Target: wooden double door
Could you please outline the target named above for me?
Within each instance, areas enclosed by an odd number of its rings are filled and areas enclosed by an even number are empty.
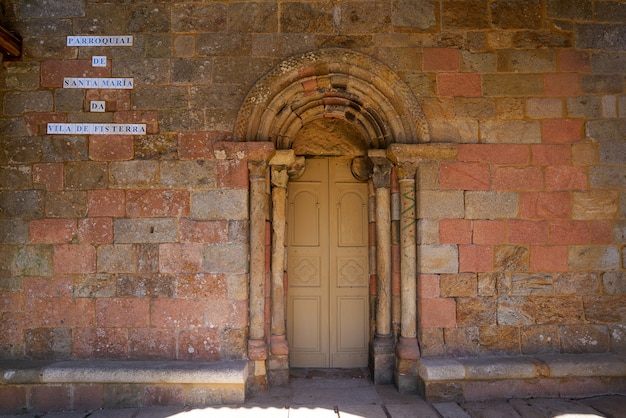
[[[288,263],[287,330],[290,350],[289,359],[291,367],[342,368],[365,367],[368,363],[369,329],[369,313],[368,222],[368,196],[367,183],[360,182],[353,177],[350,168],[351,159],[343,158],[314,158],[306,160],[306,170],[302,177],[288,184],[288,214],[287,219]]]

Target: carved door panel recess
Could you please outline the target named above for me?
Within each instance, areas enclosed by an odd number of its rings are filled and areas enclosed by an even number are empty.
[[[368,366],[368,273],[367,184],[357,181],[351,174],[350,159],[337,158],[325,159],[320,158],[306,160],[306,171],[300,179],[288,183],[288,339],[290,347],[290,367],[318,367],[347,368]]]

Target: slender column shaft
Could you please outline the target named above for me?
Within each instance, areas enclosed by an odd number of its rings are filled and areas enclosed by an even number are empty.
[[[390,203],[390,188],[380,187],[376,189],[376,203],[377,219],[376,224],[377,274],[378,278],[377,287],[377,315],[376,322],[377,334],[380,336],[386,336],[391,334],[391,238],[390,231],[391,225],[389,205]]]
[[[271,329],[271,335],[285,335],[284,284],[285,246],[285,217],[286,189],[288,176],[286,167],[272,167],[272,200],[273,205],[272,220],[272,232],[271,279],[272,286],[271,293],[272,300]]]
[[[407,338],[416,338],[416,229],[415,182],[414,178],[408,177],[399,180],[400,193],[401,197],[400,237],[401,251],[401,302],[402,306],[401,317],[401,336]]]
[[[249,317],[250,323],[249,338],[255,340],[264,340],[265,288],[265,213],[266,171],[266,166],[264,162],[260,163],[249,162],[250,194],[250,300]]]
[[[377,291],[376,334],[380,337],[391,337],[392,262],[391,245],[390,179],[392,167],[389,160],[384,156],[384,152],[379,154],[377,149],[369,153],[373,163],[373,172],[372,179],[375,190],[376,202],[376,257]]]

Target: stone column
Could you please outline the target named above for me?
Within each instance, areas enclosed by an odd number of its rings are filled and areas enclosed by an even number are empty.
[[[401,318],[400,335],[396,347],[396,353],[397,357],[395,375],[395,383],[401,393],[417,393],[417,360],[419,356],[416,327],[416,211],[415,184],[417,164],[397,164],[396,170],[399,180],[401,214],[400,219],[400,244],[401,258],[400,262],[401,290]]]
[[[285,258],[286,192],[289,176],[289,168],[296,160],[293,150],[278,150],[269,162],[271,169],[272,199],[272,240],[271,263],[271,293],[270,356],[268,375],[271,385],[287,385],[289,376],[288,363],[288,345],[286,337],[285,316],[285,290],[284,286],[285,270]]]
[[[417,308],[416,304],[417,272],[416,210],[417,196],[415,187],[418,164],[422,161],[449,161],[455,159],[457,151],[456,144],[391,144],[387,150],[387,157],[394,162],[399,180],[399,184],[401,199],[401,231],[400,235],[401,249],[401,319],[400,336],[396,346],[396,357],[395,382],[400,392],[408,393],[417,391],[418,381],[417,367],[419,359],[419,348],[417,340]]]
[[[267,165],[265,161],[248,161],[250,189],[250,280],[249,325],[248,358],[256,362],[255,368],[265,369],[264,362],[267,358],[267,347],[264,330],[265,326],[265,223],[267,176]]]
[[[390,204],[390,178],[392,165],[386,157],[384,150],[370,150],[368,154],[374,165],[372,180],[375,188],[376,202],[376,263],[377,285],[376,331],[372,347],[374,378],[374,384],[387,384],[392,383],[394,366],[393,337],[391,331],[391,227]]]

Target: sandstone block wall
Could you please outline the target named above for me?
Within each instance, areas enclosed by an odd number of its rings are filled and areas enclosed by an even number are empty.
[[[3,59],[0,78],[0,358],[228,359],[245,357],[248,319],[248,193],[247,162],[236,154],[216,159],[214,143],[231,140],[239,107],[257,79],[291,55],[326,47],[343,47],[371,55],[397,72],[422,105],[432,141],[458,143],[456,160],[421,162],[418,175],[418,311],[419,339],[423,356],[626,351],[626,100],[626,3],[612,0],[515,0],[257,1],[182,1],[2,0],[2,24],[23,37],[23,57]],[[51,122],[146,123],[146,136],[46,135],[46,125]],[[63,89],[63,77],[133,77],[133,90]],[[67,35],[133,35],[133,47],[66,47]],[[106,113],[88,112],[91,100],[106,101]],[[108,56],[107,67],[91,67],[91,56]]]

